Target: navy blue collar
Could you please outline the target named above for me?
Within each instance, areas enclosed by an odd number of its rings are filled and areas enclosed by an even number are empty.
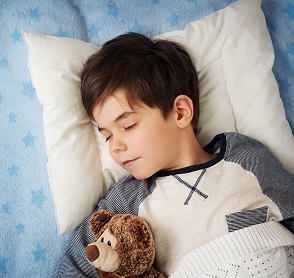
[[[208,168],[214,165],[223,159],[225,154],[226,148],[226,136],[223,134],[217,134],[209,144],[204,147],[204,150],[208,152],[209,153],[214,154],[218,149],[219,151],[215,157],[209,161],[202,164],[193,165],[178,169],[174,170],[166,170],[168,171],[161,170],[154,174],[155,177],[161,177],[165,176],[183,174],[191,172]]]

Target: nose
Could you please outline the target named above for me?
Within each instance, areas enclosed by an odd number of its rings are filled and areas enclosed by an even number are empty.
[[[85,250],[85,254],[87,258],[90,262],[94,262],[99,256],[99,254],[100,254],[98,249],[96,245],[88,245]]]
[[[126,150],[126,148],[127,148],[125,143],[122,138],[120,138],[116,137],[116,139],[113,135],[113,139],[110,146],[112,151],[112,152],[117,153],[120,151]]]

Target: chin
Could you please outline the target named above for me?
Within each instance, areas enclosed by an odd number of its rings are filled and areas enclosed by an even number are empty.
[[[153,175],[152,174],[152,173],[150,174],[144,173],[132,172],[131,174],[138,180],[143,180],[148,178]]]
[[[138,180],[143,180],[147,178],[149,178],[141,175],[137,175],[131,174]]]

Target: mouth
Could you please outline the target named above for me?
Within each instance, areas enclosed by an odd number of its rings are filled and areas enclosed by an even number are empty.
[[[133,165],[136,160],[137,162],[138,158],[130,160],[126,160],[122,162],[125,168],[126,167],[127,168]]]

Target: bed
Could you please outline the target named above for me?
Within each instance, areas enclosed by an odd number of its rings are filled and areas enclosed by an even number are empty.
[[[79,168],[69,169],[73,161],[66,160],[64,165],[55,164],[55,160],[59,162],[63,156],[62,151],[56,158],[52,152],[57,150],[52,141],[48,141],[48,136],[54,137],[58,132],[49,124],[44,123],[52,113],[58,118],[55,110],[46,110],[47,101],[51,103],[46,97],[47,92],[45,87],[60,93],[59,83],[52,84],[57,80],[48,69],[60,70],[60,64],[49,64],[50,61],[62,61],[63,55],[67,61],[76,59],[73,54],[66,56],[67,47],[61,54],[60,49],[66,44],[76,49],[75,55],[80,55],[81,60],[72,67],[80,69],[86,56],[97,50],[99,45],[119,34],[132,31],[153,37],[161,34],[174,35],[173,31],[184,29],[187,24],[200,19],[224,8],[235,1],[231,0],[208,1],[204,0],[183,0],[179,1],[151,0],[110,1],[106,0],[18,1],[1,1],[0,18],[1,22],[0,85],[0,124],[1,128],[0,141],[0,190],[0,277],[56,277],[66,247],[79,225],[91,212],[97,201],[107,190],[107,186],[81,198],[88,208],[79,214],[79,208],[84,205],[72,197],[70,187],[60,189],[61,184],[70,182],[71,171],[79,171]],[[268,61],[273,61],[274,90],[279,91],[275,95],[275,101],[270,108],[274,117],[266,109],[260,119],[254,119],[262,125],[270,125],[267,121],[274,122],[273,126],[279,128],[276,132],[272,129],[271,133],[284,149],[281,159],[289,170],[293,171],[294,159],[294,78],[294,6],[292,0],[263,0],[261,5],[276,57],[270,55]],[[111,172],[112,166],[104,165],[104,179],[98,181],[107,185],[124,173],[117,169]],[[93,167],[101,168],[105,149],[99,152],[101,161]],[[84,163],[85,153],[75,156],[81,158],[86,167],[92,164]],[[71,79],[76,82],[73,90],[78,88],[77,75]],[[61,176],[66,177],[58,181],[54,179]],[[65,223],[69,217],[73,219],[70,223]],[[92,141],[96,139],[92,129]],[[81,194],[81,188],[73,194]],[[61,101],[69,101],[67,96]],[[85,181],[95,183],[95,179]],[[52,126],[59,128],[56,122]],[[261,99],[258,104],[264,105]]]

